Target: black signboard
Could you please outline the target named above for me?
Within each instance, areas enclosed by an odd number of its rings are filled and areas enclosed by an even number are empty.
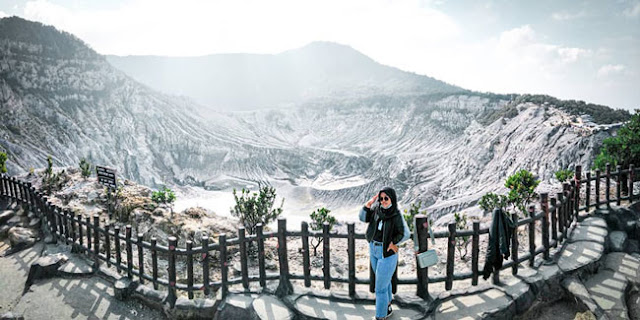
[[[96,166],[96,171],[99,184],[100,182],[103,186],[104,185],[113,190],[117,189],[116,178],[116,170],[111,168],[100,166]]]

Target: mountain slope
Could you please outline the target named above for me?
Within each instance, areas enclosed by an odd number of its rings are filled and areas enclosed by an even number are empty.
[[[117,56],[106,56],[109,62],[135,79],[163,92],[191,97],[201,104],[212,109],[245,110],[294,104],[310,100],[329,97],[341,99],[368,96],[376,94],[389,95],[405,95],[464,92],[465,90],[428,77],[407,72],[379,64],[357,51],[347,46],[326,42],[314,42],[304,47],[274,55],[242,54],[218,54],[199,57]]]
[[[17,18],[0,19],[0,147],[8,150],[10,175],[45,166],[47,155],[52,154],[56,165],[76,166],[80,158],[87,156],[92,163],[115,167],[121,176],[153,187],[157,184],[188,184],[223,191],[266,183],[274,185],[299,214],[324,206],[333,210],[361,205],[372,194],[384,185],[396,187],[402,206],[421,199],[435,217],[474,205],[484,192],[501,190],[505,177],[519,169],[531,169],[547,186],[556,170],[578,164],[588,167],[598,146],[616,127],[588,124],[549,103],[534,103],[509,96],[468,92],[460,93],[409,93],[419,89],[424,77],[416,75],[415,87],[406,86],[412,81],[398,81],[406,94],[387,94],[380,92],[358,96],[318,98],[289,107],[237,112],[210,112],[205,119],[197,114],[203,109],[187,99],[165,96],[131,79],[73,36],[42,25]],[[372,75],[371,83],[382,83],[388,70],[350,49],[342,47],[344,58],[331,61],[347,61],[354,69],[343,73],[343,66],[315,65],[312,74],[326,73],[332,80],[344,76],[344,87],[368,74]],[[316,47],[305,57],[298,52],[282,53],[294,56],[304,65],[320,52]],[[283,92],[297,92],[302,86],[289,88],[281,82]],[[301,75],[297,78],[315,82],[316,77]],[[329,44],[331,52],[336,52],[333,44]],[[413,75],[402,73],[411,80]]]

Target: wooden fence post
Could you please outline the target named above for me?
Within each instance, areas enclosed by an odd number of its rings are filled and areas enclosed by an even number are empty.
[[[144,272],[144,262],[143,249],[144,251],[143,244],[143,234],[138,232],[137,237],[138,261],[139,279],[140,284],[144,284],[144,276],[143,278]]]
[[[557,203],[555,198],[551,198],[550,201],[550,206],[554,208],[551,212],[551,238],[555,241],[554,246],[554,248],[557,248],[558,244],[557,220],[557,211],[558,213],[557,207]]]
[[[94,214],[93,218],[94,238],[94,245],[95,261],[96,267],[98,266],[99,262],[99,225],[100,225],[99,220],[99,216],[98,214]]]
[[[574,188],[575,196],[575,212],[576,220],[578,219],[580,206],[580,194],[581,184],[582,170],[582,166],[580,165],[576,165],[575,168],[575,175],[574,179],[575,183],[575,190]]]
[[[153,284],[154,290],[158,290],[158,273],[157,252],[157,238],[155,237],[151,237],[150,242],[151,240],[151,245],[152,267],[152,272]]]
[[[558,240],[560,242],[562,242],[566,236],[564,228],[564,205],[565,207],[564,200],[564,193],[560,192],[556,194],[557,200],[557,206],[556,213],[557,211],[558,233],[559,231]]]
[[[289,272],[287,252],[287,242],[286,235],[287,237],[286,226],[286,218],[278,218],[278,249],[280,272],[280,278],[278,287],[276,290],[276,295],[281,298],[290,294],[293,293],[293,289],[292,285],[289,280]]]
[[[172,309],[174,307],[177,298],[176,293],[176,267],[175,263],[176,259],[176,254],[177,238],[172,236],[168,238],[169,249],[168,266],[168,278],[169,286],[167,299]],[[223,288],[225,285],[225,280],[223,277]],[[223,237],[224,233],[220,236]],[[224,270],[223,273],[224,276]]]
[[[131,232],[132,234],[131,225],[126,225],[125,230],[125,238],[127,261],[127,275],[128,279],[132,280],[133,278],[132,270],[133,264],[132,251]]]
[[[118,272],[119,274],[121,270],[121,256],[120,241],[119,237],[120,233],[120,227],[115,225],[114,230],[114,237],[116,260],[116,268]]]
[[[607,163],[606,166],[606,191],[605,196],[606,194],[606,199],[607,207],[611,206],[610,205],[610,197],[611,171],[611,167],[610,163]]]
[[[349,294],[350,297],[354,298],[356,293],[355,286],[356,271],[355,258],[355,226],[354,222],[350,222],[347,224],[348,230],[348,268],[349,266],[348,272]],[[306,272],[305,275],[306,278]]]
[[[590,202],[591,184],[591,172],[589,171],[587,172],[586,173],[586,180],[585,196],[585,200],[586,212],[588,213],[590,210],[590,206],[591,206]]]
[[[329,226],[330,226],[328,222],[324,222],[323,225],[323,265],[324,287],[326,289],[330,289],[331,284],[330,273],[330,245],[329,230]]]
[[[301,230],[302,235],[301,236],[303,253],[303,261],[304,283],[305,287],[311,287],[310,272],[310,267],[309,244],[309,237],[308,224],[305,220],[301,224]]]
[[[256,237],[258,245],[258,254],[259,272],[260,284],[263,289],[266,285],[266,278],[265,259],[264,246],[263,225],[260,223],[256,225]]]
[[[478,221],[474,221],[473,224],[472,248],[472,285],[475,286],[478,284],[479,270],[478,262],[479,256],[479,234],[480,224]]]
[[[570,182],[570,203],[571,203],[569,212],[570,212],[569,218],[570,217],[569,225],[572,225],[574,220],[577,221],[577,210],[574,210],[577,206],[576,181],[574,180]]]
[[[86,218],[85,216],[87,243],[88,253],[92,252],[92,244],[93,240],[92,235],[92,229],[91,218],[92,217],[88,216]],[[55,230],[55,220],[53,220],[54,228]],[[55,233],[54,235],[54,240],[55,238]]]
[[[455,255],[456,233],[456,224],[451,222],[448,226],[449,235],[448,238],[448,246],[446,266],[446,278],[445,287],[447,291],[452,289],[453,277],[454,271]]]
[[[617,165],[616,168],[616,176],[617,180],[616,187],[616,203],[619,207],[621,203],[621,187],[623,182],[622,176],[622,172],[621,174],[622,169],[621,165]]]
[[[238,228],[238,235],[240,252],[241,268],[242,284],[244,289],[246,290],[249,288],[248,271],[247,246],[245,234],[245,228],[246,227],[242,226]]]
[[[597,169],[596,172],[595,189],[596,209],[599,209],[600,207],[600,187],[601,173],[599,169]]]
[[[209,239],[207,235],[202,235],[201,241],[203,250],[202,257],[203,280],[203,285],[204,295],[208,296],[210,294],[209,275],[209,256],[208,241]]]
[[[518,233],[518,214],[516,213],[512,213],[512,220],[515,226],[514,232],[513,236],[511,240],[511,255],[512,259],[515,263],[512,266],[512,273],[513,275],[517,275],[518,271],[519,263],[517,263],[518,259],[518,248],[519,244]],[[498,254],[500,254],[499,251]]]
[[[542,257],[546,260],[549,260],[549,247],[550,249],[549,240],[549,210],[548,197],[548,193],[543,193],[539,196],[541,196],[541,209],[543,213],[542,226],[542,233],[541,231],[542,239],[542,243],[545,250]]]
[[[633,203],[634,197],[633,190],[635,175],[635,170],[633,162],[629,167],[629,180],[628,178],[629,184],[629,188],[628,186],[629,194],[629,202],[632,203]]]
[[[187,240],[186,242],[186,246],[187,262],[186,260],[187,268],[187,288],[188,296],[189,300],[194,298],[193,287],[194,282],[193,267],[193,241],[191,240]]]
[[[223,233],[219,235],[220,257],[221,279],[221,296],[223,300],[227,296],[228,292],[228,271],[227,252],[226,235],[227,234]]]
[[[105,245],[104,243],[105,249],[105,255],[107,263],[107,266],[111,267],[111,252],[110,231],[110,224],[106,221],[104,226],[105,232]],[[116,237],[115,241],[118,241]]]
[[[535,255],[535,222],[534,218],[535,212],[535,207],[533,206],[529,206],[528,210],[529,216],[531,220],[529,223],[529,250],[530,254],[529,263],[530,267],[534,267]]]
[[[417,238],[417,243],[413,246],[418,248],[419,254],[428,250],[428,222],[427,215],[419,214],[414,217],[414,232],[416,233],[415,242]],[[416,255],[416,266],[417,278],[418,282],[416,295],[420,297],[425,300],[430,300],[429,289],[428,268],[419,268],[418,261]]]

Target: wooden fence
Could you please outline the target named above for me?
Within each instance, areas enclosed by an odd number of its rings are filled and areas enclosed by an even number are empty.
[[[227,239],[226,234],[219,234],[217,243],[210,243],[208,236],[201,236],[199,247],[194,247],[191,240],[186,240],[186,248],[178,248],[176,237],[168,237],[166,246],[159,244],[156,238],[152,237],[149,242],[143,241],[143,234],[132,235],[132,229],[129,224],[123,230],[118,226],[113,227],[101,222],[98,214],[86,218],[53,205],[45,195],[27,183],[2,174],[0,178],[0,196],[25,205],[41,218],[42,226],[52,234],[55,240],[71,244],[88,255],[98,263],[103,262],[116,267],[119,272],[126,272],[128,279],[137,279],[142,284],[150,282],[157,291],[159,284],[168,288],[168,300],[173,308],[177,295],[177,290],[186,291],[188,298],[193,300],[194,292],[201,291],[206,295],[220,289],[222,297],[226,297],[230,285],[241,284],[244,289],[249,288],[250,282],[258,282],[264,288],[267,280],[280,280],[275,294],[283,296],[293,292],[291,280],[303,280],[306,287],[311,287],[311,281],[323,281],[325,289],[330,289],[333,282],[348,283],[348,294],[355,297],[357,284],[368,284],[374,293],[374,276],[371,270],[368,278],[356,278],[355,241],[365,239],[365,235],[356,233],[353,221],[347,224],[347,233],[330,233],[328,224],[324,224],[322,232],[309,231],[308,223],[302,222],[301,231],[287,231],[285,219],[279,218],[277,232],[264,232],[262,225],[257,225],[256,235],[247,235],[243,227],[239,228],[237,238]],[[518,236],[513,237],[511,247],[511,260],[503,265],[502,269],[511,268],[512,274],[517,274],[519,265],[526,261],[533,267],[536,256],[542,254],[544,259],[549,259],[550,247],[556,247],[566,239],[570,229],[577,221],[580,212],[623,200],[633,201],[640,197],[634,195],[633,182],[640,172],[632,166],[624,171],[619,167],[612,173],[608,164],[604,176],[598,171],[583,178],[580,166],[576,166],[576,174],[572,182],[563,184],[563,191],[550,198],[546,192],[540,195],[538,213],[532,205],[529,209],[529,216],[521,220],[513,213],[512,218],[518,226],[528,230],[528,252],[520,257]],[[429,277],[429,268],[417,269],[415,278],[399,279],[394,275],[393,288],[395,293],[397,285],[417,285],[417,296],[428,299],[430,283],[445,282],[445,290],[451,290],[454,281],[471,279],[473,285],[477,285],[480,274],[479,265],[479,245],[481,236],[488,236],[488,228],[481,229],[479,222],[474,222],[471,230],[457,230],[455,223],[448,224],[448,230],[434,233],[434,238],[447,238],[446,275],[438,277]],[[347,239],[348,253],[348,277],[331,276],[331,239]],[[471,272],[454,273],[456,237],[470,237],[472,246]],[[302,245],[303,274],[290,273],[286,239],[292,237],[300,238]],[[322,237],[323,276],[311,275],[309,237]],[[279,272],[267,274],[265,259],[265,240],[277,237]],[[427,216],[419,215],[414,221],[418,235],[419,252],[428,251]],[[229,249],[236,245],[240,253],[240,277],[229,278]],[[251,242],[257,244],[258,275],[249,276],[248,247]],[[167,261],[167,277],[158,277],[159,256]],[[176,258],[186,261],[186,275],[176,272]],[[220,281],[211,281],[210,270],[212,266],[220,268]],[[194,283],[194,266],[200,269],[203,283]],[[540,246],[536,246],[536,221],[541,221]],[[144,263],[145,254],[151,254],[151,270],[145,270]],[[626,197],[621,195],[622,184],[629,185]],[[599,195],[603,178],[605,186],[604,199]],[[493,274],[493,282],[499,282],[499,270]],[[612,183],[616,184],[615,197],[610,193]],[[210,258],[215,251],[219,256],[218,260]],[[591,190],[595,187],[594,199],[591,199]],[[137,257],[132,256],[135,245]],[[200,261],[194,264],[194,256]]]

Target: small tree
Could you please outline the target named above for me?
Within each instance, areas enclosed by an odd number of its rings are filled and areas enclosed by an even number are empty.
[[[416,215],[420,214],[427,215],[427,210],[420,210],[422,206],[422,201],[418,201],[417,203],[411,203],[409,209],[405,209],[404,212],[403,216],[412,233],[413,233],[415,228],[414,223],[414,219]],[[433,223],[429,220],[429,224]]]
[[[236,205],[230,209],[232,215],[239,218],[242,223],[249,234],[255,234],[256,225],[260,223],[266,225],[277,218],[282,212],[282,207],[284,202],[283,198],[279,208],[273,208],[276,196],[276,192],[275,188],[266,186],[262,188],[259,184],[259,193],[252,193],[248,190],[242,189],[239,197],[234,187],[233,193]]]
[[[508,177],[504,185],[509,189],[508,197],[509,203],[513,205],[526,217],[526,209],[529,203],[536,197],[535,188],[539,185],[540,181],[533,176],[529,171],[523,169]]]
[[[7,173],[6,162],[8,158],[6,153],[4,152],[0,152],[0,173]]]
[[[170,210],[172,217],[173,215],[173,203],[176,199],[175,193],[170,189],[165,186],[163,188],[157,191],[152,192],[152,196],[151,199],[153,202],[166,204],[169,205]]]
[[[600,152],[594,161],[594,169],[604,170],[608,162],[615,168],[618,164],[624,169],[629,167],[630,164],[634,164],[636,167],[640,167],[640,109],[637,109],[629,122],[627,123],[617,131],[616,136],[608,138],[603,140],[603,144],[600,149]],[[627,173],[618,176],[618,181],[627,181]],[[628,185],[622,182],[622,192],[628,194]]]
[[[47,158],[47,167],[44,172],[44,175],[42,179],[42,186],[46,191],[49,196],[52,192],[52,191],[56,189],[61,188],[64,182],[63,175],[65,174],[63,169],[60,173],[53,173],[53,166],[52,157],[49,155]]]
[[[508,197],[504,195],[500,195],[493,193],[489,192],[483,196],[479,202],[479,206],[483,209],[484,212],[492,212],[495,208],[499,208],[504,210],[509,204]]]
[[[456,247],[461,258],[461,259],[466,261],[466,259],[468,252],[468,247],[470,240],[470,236],[456,236],[455,240],[456,242]],[[454,216],[457,230],[462,230],[466,229],[467,221],[467,217],[466,213],[455,213]]]
[[[310,214],[312,220],[311,225],[312,230],[318,231],[322,230],[325,222],[329,223],[329,231],[331,231],[336,222],[336,218],[330,214],[331,211],[323,207],[318,209]],[[323,237],[315,237],[315,244],[313,238],[311,239],[311,243],[313,247],[314,251],[314,256],[318,255],[317,254],[317,249],[319,245],[323,242]]]
[[[91,175],[91,164],[85,159],[87,158],[82,158],[79,164],[80,170],[81,168],[81,173],[85,180]]]
[[[563,169],[565,170],[560,170],[556,172],[555,171],[555,176],[558,181],[560,182],[564,182],[568,180],[574,176],[574,172],[573,171],[568,169]]]

